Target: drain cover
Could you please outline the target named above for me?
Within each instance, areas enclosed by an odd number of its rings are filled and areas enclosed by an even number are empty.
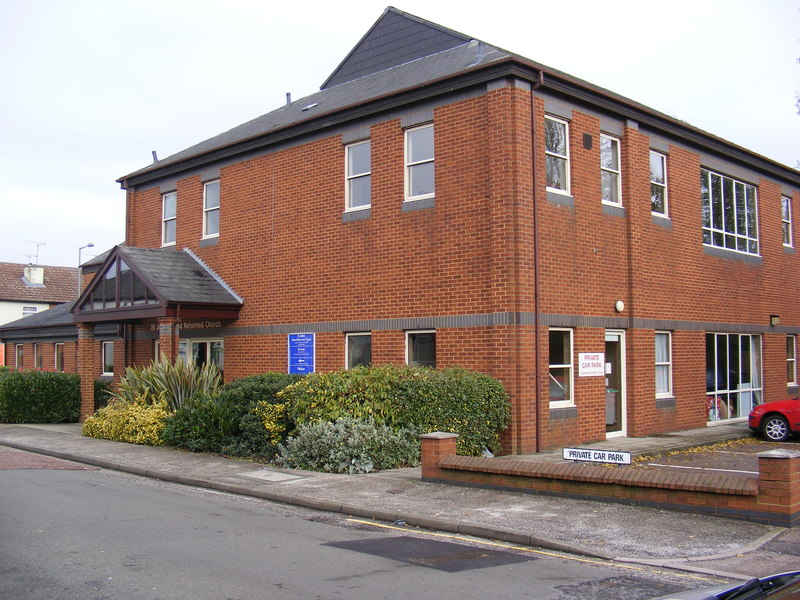
[[[469,546],[455,543],[407,536],[329,543],[323,545],[359,552],[397,561],[447,572],[457,572],[536,560],[535,557]]]

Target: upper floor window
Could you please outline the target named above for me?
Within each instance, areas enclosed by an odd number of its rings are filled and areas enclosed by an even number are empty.
[[[173,191],[172,193],[164,194],[162,198],[162,246],[174,245],[176,242],[176,212],[177,194]]]
[[[797,372],[796,349],[796,335],[788,335],[786,338],[787,386],[793,386],[797,385]]]
[[[620,143],[618,139],[602,134],[600,135],[600,157],[602,201],[608,204],[621,205],[620,148]]]
[[[362,142],[346,146],[346,210],[369,208],[371,204],[371,141]]]
[[[549,401],[551,407],[570,406],[574,403],[573,396],[573,372],[572,329],[558,329],[554,328],[549,330]]]
[[[371,333],[348,333],[346,336],[346,367],[349,369],[359,365],[368,366],[371,364]]]
[[[655,364],[656,386],[656,397],[672,397],[672,368],[671,345],[671,336],[670,332],[655,332]]]
[[[759,251],[757,220],[757,203],[756,188],[751,185],[702,168],[701,173],[701,194],[704,244],[735,251],[757,255]]]
[[[219,235],[220,217],[220,183],[218,179],[217,181],[209,182],[204,185],[204,207],[203,230],[203,237],[215,237]]]
[[[413,366],[436,367],[436,352],[435,331],[409,331],[406,333],[407,349],[407,364]]]
[[[658,215],[667,216],[668,212],[667,207],[667,181],[666,156],[658,152],[650,150],[650,178],[651,200],[651,212]]]
[[[27,316],[38,313],[38,307],[36,306],[23,306],[22,309],[22,314],[23,316]]]
[[[781,199],[782,221],[782,233],[783,245],[789,247],[793,246],[792,225],[792,202],[790,197],[782,196]]]
[[[406,130],[406,201],[415,200],[434,197],[435,188],[434,147],[434,133],[433,124]]]
[[[545,147],[546,169],[546,185],[549,190],[569,194],[571,189],[569,184],[570,176],[569,153],[568,122],[547,116],[545,116]]]

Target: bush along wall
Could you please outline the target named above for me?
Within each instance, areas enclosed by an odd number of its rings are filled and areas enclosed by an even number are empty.
[[[0,422],[11,423],[54,423],[77,422],[79,418],[80,402],[80,380],[77,374],[40,371],[35,370],[25,371],[4,370],[0,372]]]

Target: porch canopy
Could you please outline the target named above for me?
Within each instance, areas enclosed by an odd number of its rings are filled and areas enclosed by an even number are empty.
[[[170,248],[151,249],[122,246],[116,246],[109,252],[97,274],[78,299],[72,310],[75,323],[123,322],[140,321],[144,319],[196,319],[235,320],[243,303],[242,299],[188,249],[180,251]]]

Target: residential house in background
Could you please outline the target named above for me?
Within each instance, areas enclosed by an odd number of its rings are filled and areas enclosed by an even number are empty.
[[[74,301],[78,293],[78,269],[72,267],[46,266],[0,262],[0,326],[19,319],[45,311],[55,306]],[[5,362],[6,355],[4,351],[0,359],[0,364],[14,364],[14,361]]]
[[[640,104],[516,54],[389,7],[322,85],[321,90],[119,179],[127,194],[126,241],[86,267],[88,283],[72,310],[63,312],[60,324],[0,327],[0,338],[27,349],[60,327],[82,381],[83,417],[92,412],[92,380],[103,374],[117,377],[125,365],[146,363],[159,354],[218,364],[227,380],[267,371],[330,371],[360,364],[405,363],[438,366],[460,365],[499,377],[511,396],[513,421],[503,438],[506,452],[524,453],[618,436],[640,436],[745,419],[753,404],[798,394],[796,344],[800,326],[794,208],[800,197],[800,172]]]

